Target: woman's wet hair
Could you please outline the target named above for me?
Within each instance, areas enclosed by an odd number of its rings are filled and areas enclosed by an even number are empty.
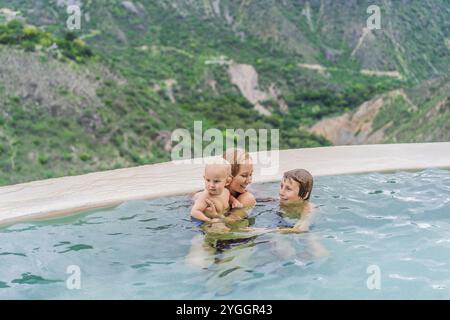
[[[241,165],[245,163],[249,160],[251,160],[250,154],[245,151],[245,150],[238,148],[229,148],[224,152],[223,157],[226,160],[231,164],[231,173],[232,177],[234,177],[239,173],[240,167]]]
[[[286,179],[290,179],[299,183],[299,192],[298,194],[302,199],[307,200],[309,199],[312,191],[313,185],[313,177],[307,170],[303,169],[296,169],[285,172],[283,176],[283,180]]]

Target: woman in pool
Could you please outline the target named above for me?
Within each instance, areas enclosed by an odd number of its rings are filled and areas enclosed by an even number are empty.
[[[253,167],[253,163],[250,155],[242,149],[236,148],[231,148],[224,151],[223,158],[231,164],[231,174],[232,178],[231,182],[227,187],[230,192],[230,203],[233,210],[222,220],[224,221],[200,226],[205,233],[205,236],[199,235],[192,239],[190,251],[186,258],[186,262],[190,265],[204,266],[210,264],[209,260],[213,256],[217,249],[224,249],[236,242],[244,241],[235,235],[228,239],[222,239],[222,237],[217,238],[217,235],[223,235],[227,233],[232,229],[244,227],[248,227],[248,215],[246,209],[256,205],[255,197],[246,189],[252,183]],[[216,216],[217,212],[213,203],[209,202],[206,211],[212,216]],[[196,199],[198,193],[193,197]],[[247,236],[247,242],[249,237]]]
[[[252,182],[253,168],[253,164],[251,156],[243,150],[238,148],[230,148],[225,151],[222,157],[231,164],[232,181],[228,187],[232,196],[232,207],[250,207],[255,205],[256,203],[255,197],[246,189]]]

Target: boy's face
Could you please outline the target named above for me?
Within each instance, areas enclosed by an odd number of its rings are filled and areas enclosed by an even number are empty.
[[[231,182],[231,178],[228,173],[226,166],[216,165],[206,166],[204,176],[205,186],[205,190],[211,195],[219,195],[223,192],[225,187]]]
[[[284,179],[281,181],[279,194],[280,200],[280,202],[285,203],[304,200],[299,196],[299,183],[290,179]]]

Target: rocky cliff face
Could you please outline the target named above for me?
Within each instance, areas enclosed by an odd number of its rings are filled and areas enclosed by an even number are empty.
[[[421,142],[448,141],[450,137],[450,104],[449,100],[450,80],[441,79],[427,82],[411,90],[396,90],[377,97],[364,103],[354,111],[339,116],[323,119],[310,128],[311,132],[325,137],[335,145],[372,144],[390,142]]]

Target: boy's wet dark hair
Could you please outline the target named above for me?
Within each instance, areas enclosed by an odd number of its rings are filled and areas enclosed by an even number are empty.
[[[283,179],[291,179],[299,183],[299,197],[300,197],[304,200],[309,200],[312,191],[313,185],[313,177],[307,170],[303,169],[296,169],[285,172],[283,176]]]

